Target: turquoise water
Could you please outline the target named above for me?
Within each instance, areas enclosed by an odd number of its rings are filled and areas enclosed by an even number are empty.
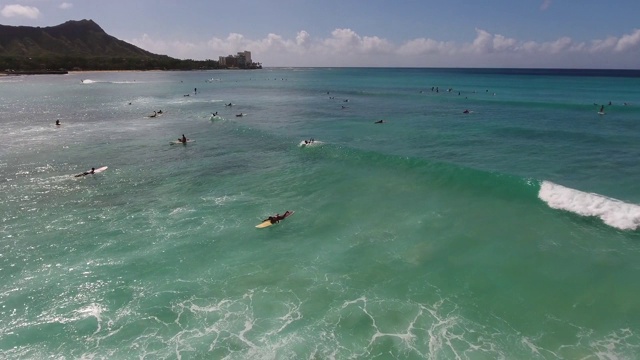
[[[257,71],[74,73],[63,76],[0,77],[0,130],[6,141],[0,152],[0,358],[187,359],[627,359],[640,354],[640,234],[640,78],[634,73],[585,73],[412,69],[266,69]],[[295,215],[267,229],[254,228],[264,217],[294,209]],[[76,178],[72,175],[107,165],[105,173]],[[186,145],[169,145],[183,134],[195,141]],[[600,104],[609,104],[604,115],[597,115]],[[311,146],[299,146],[309,137],[317,141]],[[153,119],[147,116],[160,109],[164,112]]]

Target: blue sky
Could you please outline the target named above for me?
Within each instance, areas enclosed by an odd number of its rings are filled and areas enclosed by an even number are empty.
[[[640,0],[321,0],[234,0],[230,1],[200,0],[12,0],[0,2],[0,24],[17,26],[54,26],[69,20],[92,19],[109,34],[152,52],[183,59],[211,59],[245,50],[251,51],[254,60],[269,66],[387,66],[410,67],[462,67],[613,68],[640,69]]]

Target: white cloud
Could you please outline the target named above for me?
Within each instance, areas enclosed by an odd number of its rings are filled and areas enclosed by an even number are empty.
[[[3,16],[8,18],[13,17],[25,17],[31,19],[36,19],[40,16],[40,12],[38,8],[30,6],[25,6],[17,4],[13,4],[11,5],[5,5],[0,12]]]
[[[632,34],[626,34],[621,37],[616,44],[614,48],[615,51],[622,52],[630,50],[638,50],[640,47],[640,29],[635,29]]]
[[[301,31],[297,33],[296,40],[296,44],[300,46],[304,46],[309,43],[308,42],[310,38],[310,34],[305,31]]]
[[[250,39],[239,33],[231,33],[225,38],[214,38],[199,42],[155,40],[146,34],[129,42],[154,53],[165,54],[177,58],[212,59],[246,50],[251,51],[253,58],[267,66],[466,66],[482,67],[509,66],[545,67],[552,66],[561,67],[597,66],[596,61],[601,61],[604,66],[614,66],[611,55],[616,52],[626,63],[618,66],[634,67],[634,58],[640,54],[640,28],[620,37],[610,37],[589,42],[577,42],[566,36],[547,42],[525,41],[491,33],[482,29],[476,29],[476,37],[469,43],[445,42],[427,38],[412,39],[398,45],[378,36],[362,36],[348,28],[335,29],[327,38],[315,38],[305,31],[300,31],[292,38],[288,39],[272,33],[261,39]]]
[[[73,4],[72,3],[64,2],[59,5],[60,10],[61,9],[69,9],[73,7]]]

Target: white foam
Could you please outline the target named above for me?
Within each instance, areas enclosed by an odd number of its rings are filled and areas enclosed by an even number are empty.
[[[626,203],[619,200],[610,198],[597,194],[584,192],[559,185],[543,180],[538,196],[542,200],[546,202],[551,208],[569,211],[584,216],[594,216],[599,218],[607,225],[623,230],[636,230],[640,225],[640,205]]]

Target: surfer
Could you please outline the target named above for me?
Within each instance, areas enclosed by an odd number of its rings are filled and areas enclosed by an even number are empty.
[[[231,101],[229,104],[225,104],[225,106],[227,106],[231,107],[232,105]]]
[[[599,111],[599,113],[604,113],[604,105],[602,105]]]
[[[463,111],[464,114],[468,114],[469,112],[469,110],[467,109]]]
[[[153,118],[157,116],[157,112],[155,111],[153,111],[153,114],[148,117]]]
[[[373,123],[380,124],[384,123],[384,120],[377,120],[379,121],[376,121]]]
[[[84,176],[91,174],[94,174],[95,173],[95,169],[93,166],[90,171],[82,172],[84,173],[75,175],[75,177],[79,177]]]
[[[186,143],[187,141],[187,139],[183,133],[182,138],[179,138],[178,141],[182,143]]]
[[[278,213],[274,216],[270,216],[266,219],[262,220],[265,221],[269,220],[272,224],[277,223],[281,220],[285,219],[285,218],[291,214],[291,213],[292,212],[287,210],[283,215],[281,215]]]
[[[55,125],[59,125],[57,126],[61,125],[60,120],[56,120]]]

